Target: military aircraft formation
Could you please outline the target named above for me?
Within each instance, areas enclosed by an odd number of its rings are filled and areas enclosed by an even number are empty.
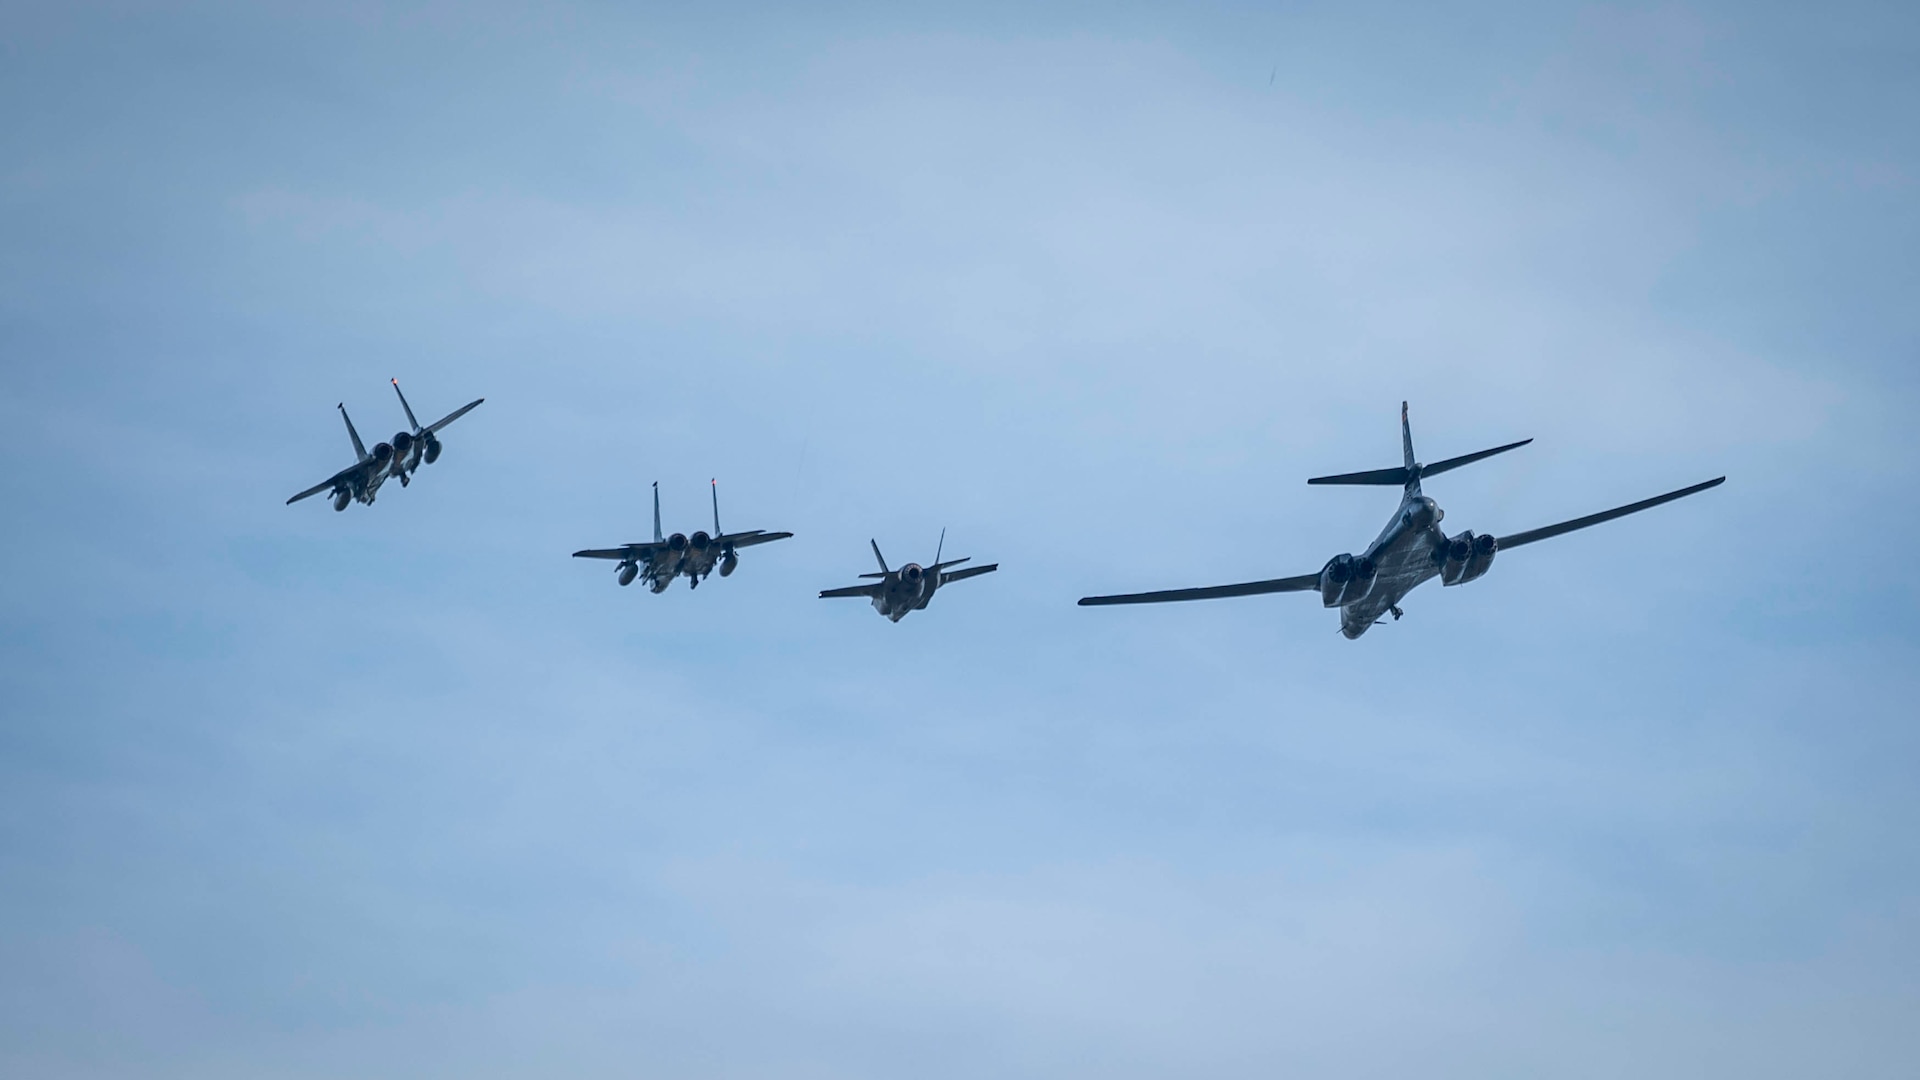
[[[1622,506],[1551,525],[1501,536],[1464,530],[1450,537],[1439,527],[1445,513],[1422,489],[1422,480],[1522,447],[1533,441],[1525,439],[1427,464],[1419,463],[1414,452],[1406,401],[1401,408],[1402,466],[1310,478],[1311,485],[1400,486],[1400,504],[1377,538],[1358,556],[1346,552],[1329,559],[1318,572],[1228,585],[1082,597],[1080,606],[1149,604],[1290,592],[1318,592],[1324,607],[1341,610],[1340,633],[1355,640],[1390,615],[1397,622],[1404,614],[1399,604],[1414,588],[1438,576],[1446,587],[1463,584],[1487,574],[1497,553],[1623,517],[1717,487],[1727,479],[1722,476]],[[725,533],[719,521],[717,481],[710,482],[714,530],[663,535],[658,482],[653,483],[653,540],[574,552],[573,557],[614,561],[620,587],[641,579],[657,595],[682,576],[693,590],[717,569],[723,579],[736,572],[741,549],[793,537],[792,532],[759,530]],[[382,482],[396,477],[404,488],[420,465],[435,463],[443,449],[437,433],[484,401],[479,398],[425,428],[419,425],[396,380],[392,381],[410,426],[368,453],[343,406],[339,405],[358,461],[288,500],[289,504],[329,490],[337,512],[354,500],[371,505]],[[858,575],[866,583],[821,591],[820,598],[867,598],[880,615],[895,623],[927,606],[941,586],[998,570],[998,563],[959,568],[971,558],[942,561],[944,528],[931,563],[889,568],[875,540],[869,541],[880,572]]]

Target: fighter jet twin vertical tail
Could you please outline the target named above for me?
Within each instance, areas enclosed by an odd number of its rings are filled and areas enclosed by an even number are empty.
[[[721,577],[730,576],[738,566],[738,549],[792,537],[793,533],[752,530],[731,534],[721,531],[717,506],[717,481],[711,482],[714,524],[713,532],[697,531],[689,535],[678,533],[663,537],[657,480],[653,485],[654,539],[650,542],[636,542],[609,549],[585,549],[572,554],[577,558],[617,560],[616,579],[624,587],[640,577],[654,593],[663,592],[677,576],[685,576],[694,589],[717,567]]]
[[[371,505],[381,484],[389,477],[397,477],[404,488],[410,481],[410,475],[422,464],[432,464],[441,456],[442,446],[437,433],[483,402],[484,398],[473,401],[424,428],[419,425],[395,379],[393,384],[411,428],[397,433],[391,442],[378,442],[369,454],[342,404],[338,405],[357,456],[357,462],[324,481],[288,499],[289,505],[324,491],[331,491],[335,511],[343,511],[352,500]]]
[[[889,569],[875,540],[869,540],[881,572],[859,575],[868,579],[878,579],[869,584],[826,590],[820,593],[820,598],[870,597],[875,610],[895,624],[909,613],[927,607],[935,592],[943,585],[997,570],[997,563],[954,570],[948,569],[970,561],[970,557],[943,562],[940,558],[944,544],[944,528],[932,564],[924,567],[911,562],[896,570]]]
[[[1398,485],[1404,488],[1399,509],[1375,541],[1361,555],[1341,554],[1328,561],[1319,573],[1221,586],[1085,597],[1078,602],[1082,607],[1198,600],[1284,592],[1320,592],[1325,607],[1341,609],[1343,636],[1355,640],[1389,613],[1396,621],[1403,615],[1398,602],[1415,587],[1436,576],[1451,587],[1485,575],[1497,553],[1632,514],[1718,486],[1725,476],[1609,510],[1545,527],[1499,537],[1465,530],[1450,538],[1438,526],[1445,513],[1421,491],[1421,480],[1528,444],[1528,439],[1427,465],[1416,462],[1404,401],[1402,408],[1403,467],[1312,478],[1310,484]]]

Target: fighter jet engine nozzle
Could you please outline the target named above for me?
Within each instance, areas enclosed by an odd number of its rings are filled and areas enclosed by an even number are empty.
[[[415,442],[414,436],[410,432],[402,431],[396,433],[392,441],[393,450],[396,457],[403,459],[409,456]]]
[[[916,563],[909,563],[899,568],[900,580],[916,596],[922,594],[925,589],[927,577],[926,572],[923,567]]]
[[[711,537],[705,531],[697,531],[689,537],[688,542],[691,548],[696,551],[703,552],[707,550],[711,543]]]
[[[667,538],[667,544],[669,549],[677,553],[685,551],[688,546],[689,541],[687,535],[676,532]]]
[[[374,461],[384,464],[390,462],[394,457],[394,446],[388,443],[382,442],[377,444],[372,448],[371,457]]]
[[[333,507],[336,512],[345,511],[351,500],[351,492],[343,488],[336,491],[333,500]]]
[[[737,568],[739,560],[737,555],[730,547],[724,554],[717,571],[723,578],[731,575]]]
[[[425,448],[423,459],[426,464],[432,464],[439,458],[442,448],[442,444],[432,432],[424,434]]]
[[[618,567],[617,580],[619,585],[623,587],[631,584],[638,574],[638,565],[632,562],[621,562]]]

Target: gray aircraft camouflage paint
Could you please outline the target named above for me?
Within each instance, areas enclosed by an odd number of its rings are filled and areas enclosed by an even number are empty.
[[[1336,555],[1318,573],[1222,586],[1085,597],[1079,601],[1081,607],[1170,602],[1286,592],[1319,591],[1324,606],[1341,610],[1341,633],[1355,640],[1387,615],[1400,619],[1399,602],[1417,586],[1437,576],[1448,586],[1463,584],[1486,574],[1497,553],[1632,514],[1723,484],[1724,476],[1624,506],[1545,527],[1500,537],[1465,530],[1449,538],[1440,527],[1445,512],[1420,490],[1423,479],[1529,444],[1531,438],[1423,466],[1415,460],[1405,401],[1402,405],[1403,467],[1312,478],[1308,484],[1403,486],[1401,505],[1375,541],[1360,555]]]
[[[654,541],[636,542],[609,549],[587,549],[575,552],[572,557],[617,560],[616,579],[622,587],[640,579],[656,594],[664,591],[676,577],[685,576],[693,589],[717,568],[722,578],[730,576],[738,566],[738,549],[792,537],[793,533],[755,530],[729,534],[721,530],[717,506],[717,481],[711,482],[714,522],[713,532],[662,534],[658,481],[653,483]]]
[[[402,393],[400,399],[411,429],[397,433],[392,442],[377,443],[371,453],[366,449],[342,403],[338,405],[358,459],[354,464],[287,500],[288,506],[323,491],[330,491],[335,511],[343,511],[353,500],[371,506],[382,483],[389,477],[397,477],[404,488],[410,481],[410,474],[423,463],[432,464],[441,456],[442,444],[436,434],[485,400],[477,399],[425,428],[419,426]],[[393,384],[397,395],[400,391],[395,378]]]
[[[821,598],[865,597],[870,599],[874,608],[883,616],[896,623],[913,611],[925,609],[940,586],[997,570],[997,563],[971,567],[955,571],[947,569],[971,561],[970,557],[942,562],[939,557],[945,543],[943,528],[933,563],[924,567],[916,563],[908,563],[894,571],[889,569],[874,539],[869,541],[881,572],[859,575],[864,578],[877,579],[868,584],[825,590],[819,594]]]

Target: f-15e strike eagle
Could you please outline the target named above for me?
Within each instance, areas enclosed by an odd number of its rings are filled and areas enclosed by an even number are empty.
[[[335,511],[344,511],[351,500],[371,505],[381,484],[389,477],[398,478],[404,488],[410,481],[410,475],[422,464],[432,464],[441,456],[442,444],[436,434],[485,400],[477,399],[424,428],[419,425],[394,378],[393,383],[411,429],[398,432],[391,442],[378,442],[369,454],[342,404],[338,405],[359,461],[328,479],[288,499],[288,505],[330,489]]]
[[[1308,484],[1404,486],[1400,507],[1377,539],[1360,555],[1340,554],[1315,574],[1221,586],[1081,598],[1081,606],[1153,603],[1233,597],[1269,593],[1318,591],[1325,607],[1341,609],[1341,633],[1355,640],[1389,612],[1396,621],[1404,614],[1397,604],[1412,589],[1436,576],[1449,586],[1467,583],[1485,574],[1497,553],[1632,514],[1723,484],[1724,476],[1627,505],[1553,525],[1499,537],[1466,530],[1450,538],[1438,527],[1444,512],[1421,491],[1421,480],[1531,443],[1529,439],[1427,465],[1416,463],[1405,401],[1402,406],[1403,467],[1312,478]]]
[[[654,540],[649,543],[632,543],[610,549],[588,549],[574,552],[572,557],[618,560],[617,581],[622,587],[631,584],[637,577],[643,579],[654,593],[664,592],[676,576],[686,576],[693,589],[717,567],[722,577],[730,576],[738,566],[738,549],[792,537],[793,533],[756,530],[730,534],[721,531],[717,507],[717,481],[712,483],[714,524],[713,534],[697,530],[691,536],[677,532],[668,537],[662,534],[657,480],[653,485],[654,519]]]
[[[896,624],[909,613],[927,607],[935,592],[943,585],[997,570],[997,563],[951,571],[947,569],[969,561],[971,557],[942,562],[939,558],[945,541],[943,529],[934,562],[926,567],[911,562],[896,570],[889,569],[875,540],[869,540],[881,572],[859,575],[867,579],[878,579],[869,584],[826,590],[819,594],[821,598],[861,597],[870,598],[875,609]]]

